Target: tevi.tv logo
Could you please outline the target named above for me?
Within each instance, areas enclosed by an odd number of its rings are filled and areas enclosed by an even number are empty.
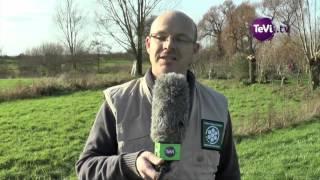
[[[289,27],[284,25],[280,25],[279,28],[279,30],[277,30],[276,26],[273,24],[272,19],[268,18],[258,18],[254,20],[250,27],[250,31],[254,38],[255,38],[260,41],[262,41],[271,40],[274,36],[274,34],[280,32],[282,33],[287,32],[288,34],[289,30]]]

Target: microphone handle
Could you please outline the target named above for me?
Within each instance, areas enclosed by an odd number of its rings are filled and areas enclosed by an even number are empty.
[[[172,161],[165,161],[159,168],[159,175],[157,179],[158,180],[163,180],[165,174],[170,171],[170,165]]]

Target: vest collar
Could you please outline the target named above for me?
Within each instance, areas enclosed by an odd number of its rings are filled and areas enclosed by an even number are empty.
[[[154,75],[152,73],[151,68],[149,68],[146,73],[144,77],[146,81],[147,87],[148,85],[149,90],[151,93],[152,95],[152,90],[155,83],[155,79],[156,79]],[[187,72],[187,79],[189,86],[191,96],[192,95],[193,95],[194,88],[195,84],[195,77],[193,73],[189,70]]]

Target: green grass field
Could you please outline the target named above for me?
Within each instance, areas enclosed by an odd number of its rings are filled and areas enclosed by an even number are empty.
[[[238,153],[240,157],[240,163],[242,178],[246,180],[267,179],[277,179],[281,180],[288,179],[318,180],[320,177],[320,151],[319,153],[320,145],[319,133],[320,125],[320,117],[309,123],[276,131],[247,139],[238,144],[237,147]]]
[[[202,80],[203,83],[218,91],[223,93],[228,98],[229,108],[234,126],[238,128],[235,129],[236,134],[243,134],[243,131],[246,131],[247,126],[252,126],[253,123],[262,124],[268,123],[266,121],[278,118],[289,118],[287,119],[298,117],[300,112],[301,107],[311,99],[319,94],[319,92],[315,93],[310,92],[306,86],[303,86],[292,83],[282,87],[278,84],[255,84],[248,86],[243,85],[234,80]]]
[[[74,165],[83,147],[96,113],[103,100],[102,91],[84,91],[62,96],[43,97],[38,99],[20,100],[0,103],[0,179],[63,179],[75,179]],[[320,176],[319,146],[320,142],[317,134],[320,124],[318,119],[311,123],[295,127],[291,127],[281,130],[274,130],[270,133],[242,139],[237,145],[243,179],[313,179]],[[272,85],[260,85],[246,86],[230,81],[213,81],[203,80],[203,82],[225,94],[228,98],[234,129],[240,136],[241,131],[236,130],[243,126],[245,120],[250,120],[255,111],[266,113],[270,108],[270,103],[276,109],[284,109],[289,108],[297,109],[301,103],[312,97],[301,88],[295,85],[288,85],[285,89]]]
[[[0,78],[0,91],[13,90],[17,88],[28,86],[34,83],[36,83],[43,80],[44,81],[54,78],[58,78],[62,76],[68,76],[68,78],[82,78],[88,76],[96,76],[96,78],[99,78],[110,79],[110,81],[120,80],[125,79],[130,79],[131,77],[130,73],[131,71],[132,62],[131,60],[119,59],[114,60],[112,59],[105,59],[100,62],[100,69],[102,72],[98,73],[96,72],[97,71],[81,73],[83,72],[73,73],[64,73],[49,77],[28,78],[24,77],[15,78],[3,79]],[[142,72],[144,73],[150,67],[150,63],[146,61],[144,61],[142,65]],[[14,60],[7,60],[10,61],[15,67],[13,68],[17,69],[16,64],[17,62]]]
[[[91,126],[96,113],[102,101],[102,97],[100,93],[96,91],[95,92],[87,91],[65,96],[55,97],[47,97],[34,100],[21,100],[3,103],[0,104],[0,130],[1,132],[0,137],[1,141],[0,146],[0,179],[29,178],[33,179],[40,178],[44,179],[74,176],[74,164],[80,153]]]
[[[30,85],[34,82],[37,81],[37,78],[16,78],[14,79],[0,79],[0,90],[12,89],[16,88],[20,86],[26,86]]]

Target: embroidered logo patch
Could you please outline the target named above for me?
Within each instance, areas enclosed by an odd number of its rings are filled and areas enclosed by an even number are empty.
[[[211,120],[202,119],[201,122],[202,133],[201,138],[202,138],[201,142],[202,146],[203,149],[220,150],[221,150],[222,140],[223,136],[224,124],[223,122],[219,122]]]

